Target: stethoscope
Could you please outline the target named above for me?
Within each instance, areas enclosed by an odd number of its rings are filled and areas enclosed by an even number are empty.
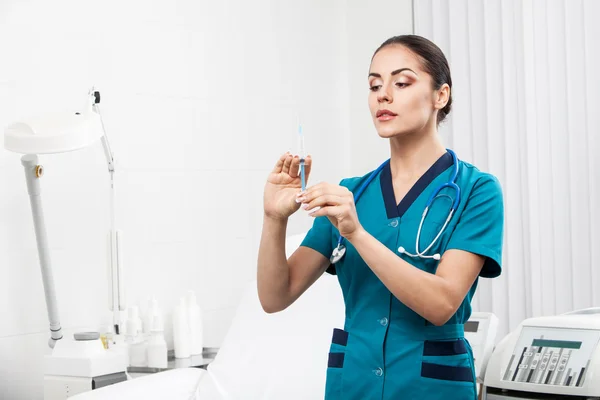
[[[407,252],[404,247],[400,246],[398,252],[413,258],[434,259],[439,261],[441,257],[439,253],[428,256],[426,254],[436,242],[442,234],[450,221],[460,202],[460,189],[455,182],[458,174],[459,165],[458,160],[454,152],[448,149],[453,159],[453,173],[449,181],[437,187],[430,196],[423,211],[416,237],[416,244],[415,248],[416,254],[412,254]],[[440,191],[447,187],[456,190],[456,194],[451,208],[443,226],[437,235],[429,245],[422,251],[419,250],[419,240],[424,220],[432,204],[438,196]],[[340,234],[338,237],[337,247],[334,249],[330,258],[330,262],[334,264],[341,260],[344,256],[346,252],[346,247],[343,243],[344,238]],[[354,195],[354,202],[357,203],[360,197],[366,188],[370,183],[385,166],[390,160],[388,159],[377,168],[359,188]],[[452,198],[449,195],[445,194],[441,196]]]

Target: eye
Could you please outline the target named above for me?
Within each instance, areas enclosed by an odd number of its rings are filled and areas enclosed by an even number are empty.
[[[369,90],[370,90],[374,92],[378,90],[381,86],[382,85],[374,85],[370,87]]]
[[[409,86],[409,84],[408,83],[398,82],[397,81],[396,86],[397,86],[401,88],[403,88]]]

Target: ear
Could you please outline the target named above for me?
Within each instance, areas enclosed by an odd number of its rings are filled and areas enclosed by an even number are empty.
[[[448,84],[443,84],[440,88],[434,92],[434,104],[436,109],[440,110],[444,108],[448,102],[450,97],[450,88]]]

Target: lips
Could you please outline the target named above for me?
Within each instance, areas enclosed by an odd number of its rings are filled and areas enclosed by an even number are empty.
[[[385,109],[383,110],[378,110],[376,114],[376,118],[381,121],[387,121],[392,119],[397,116],[397,114]]]
[[[377,119],[378,118],[382,116],[397,116],[397,114],[385,109],[383,110],[378,110],[376,114]]]

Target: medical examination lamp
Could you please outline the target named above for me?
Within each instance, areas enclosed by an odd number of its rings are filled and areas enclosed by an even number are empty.
[[[114,215],[114,158],[104,128],[99,109],[100,93],[93,88],[89,92],[85,108],[79,111],[56,113],[23,120],[6,127],[4,135],[4,146],[7,150],[23,154],[21,161],[24,166],[34,225],[51,333],[49,345],[52,349],[62,337],[62,329],[60,324],[46,230],[41,199],[40,179],[43,175],[44,170],[38,162],[38,154],[49,154],[73,151],[92,145],[100,139],[104,148],[111,180],[111,226],[109,236],[109,285],[110,291],[109,307],[113,313],[115,329],[118,335],[119,310],[124,310],[124,300],[122,291],[121,272],[122,258],[120,254],[120,232],[115,230]]]

